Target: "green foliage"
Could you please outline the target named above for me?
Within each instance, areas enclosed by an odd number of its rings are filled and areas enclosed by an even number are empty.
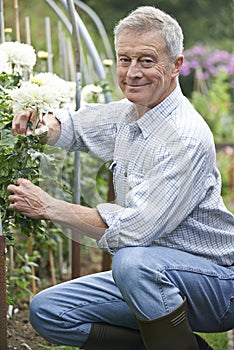
[[[233,146],[225,145],[227,146],[221,146],[217,151],[217,165],[220,171],[222,179],[222,196],[224,200],[225,203],[230,211],[234,212],[234,151]]]
[[[36,261],[39,257],[39,251],[34,251],[32,256],[29,256],[26,252],[22,256],[19,252],[17,255],[15,263],[17,266],[9,277],[8,280],[8,287],[7,294],[8,304],[14,304],[19,303],[19,301],[25,300],[25,296],[33,296],[30,288],[32,279],[38,280],[37,276],[32,275],[32,267],[38,267]]]
[[[85,174],[81,178],[81,186],[82,204],[91,207],[95,207],[98,203],[107,201],[108,187],[109,163],[105,163],[89,155],[85,154],[81,154],[81,174]]]
[[[185,51],[185,61],[181,71],[180,81],[182,81],[182,87],[185,93],[190,99],[195,108],[206,120],[212,131],[217,148],[217,164],[222,177],[222,195],[225,203],[230,211],[234,212],[234,178],[233,176],[234,168],[233,143],[234,133],[233,106],[233,81],[234,77],[233,64],[233,54],[223,50],[217,50],[210,47],[200,45],[196,45]]]
[[[1,120],[0,125],[0,161],[1,165],[0,172],[0,198],[1,214],[3,233],[7,236],[7,245],[15,245],[15,267],[12,271],[8,271],[8,284],[7,291],[9,303],[17,303],[21,300],[30,295],[30,288],[31,279],[36,277],[32,275],[31,268],[37,266],[35,262],[39,255],[38,251],[34,250],[31,257],[26,253],[27,249],[27,245],[23,245],[19,243],[19,237],[25,237],[33,235],[36,241],[44,242],[43,247],[54,244],[54,239],[51,233],[55,229],[52,223],[41,220],[37,220],[29,219],[19,213],[10,210],[8,196],[10,194],[7,189],[8,185],[13,184],[19,178],[27,178],[37,185],[41,182],[53,181],[57,187],[61,184],[54,179],[54,171],[57,167],[57,160],[39,140],[46,134],[36,135],[37,134],[26,135],[19,135],[16,137],[12,136],[11,128],[13,113],[8,95],[4,89],[0,89],[0,116]],[[2,87],[13,88],[17,87],[19,77],[2,74],[0,77],[0,83]],[[46,173],[42,180],[40,173],[41,163],[42,159],[48,161],[47,167],[51,170]],[[59,231],[56,227],[57,233]]]
[[[234,152],[233,147],[229,146],[220,147],[222,148],[217,151],[217,165],[220,171],[222,178],[222,183],[223,185],[222,190],[222,194],[224,195],[228,195],[231,185],[232,187],[231,181],[230,179],[233,172],[234,162]]]
[[[9,240],[12,240],[12,228],[20,227],[22,232],[29,235],[34,231],[34,226],[38,223],[34,220],[28,220],[21,215],[15,212],[11,212],[8,207],[9,203],[8,199],[9,193],[7,189],[8,185],[15,183],[16,180],[23,177],[28,179],[35,183],[38,183],[38,176],[39,156],[42,151],[43,147],[40,143],[40,139],[37,135],[23,136],[19,135],[18,137],[14,138],[8,129],[2,129],[0,144],[1,149],[0,156],[1,167],[0,172],[0,198],[1,210],[3,225],[3,229]]]
[[[194,106],[201,115],[205,118],[213,133],[216,144],[232,142],[234,135],[234,121],[231,114],[232,105],[231,102],[230,86],[227,80],[227,73],[220,71],[212,80],[208,85],[203,81],[199,80],[198,84],[199,84],[198,88],[192,92],[191,101]]]

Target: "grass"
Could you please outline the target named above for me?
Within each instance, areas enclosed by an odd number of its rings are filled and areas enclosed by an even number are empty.
[[[215,350],[227,350],[228,342],[228,340],[227,333],[225,332],[221,333],[217,333],[205,334],[200,333],[200,334],[210,345]]]

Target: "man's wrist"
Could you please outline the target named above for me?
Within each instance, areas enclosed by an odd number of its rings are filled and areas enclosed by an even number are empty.
[[[50,145],[54,145],[58,140],[60,136],[61,132],[61,124],[59,120],[51,113],[50,113],[52,117],[53,115],[54,120],[53,125],[52,123],[51,127],[48,132],[47,137],[47,144]],[[49,115],[48,117],[50,117]]]

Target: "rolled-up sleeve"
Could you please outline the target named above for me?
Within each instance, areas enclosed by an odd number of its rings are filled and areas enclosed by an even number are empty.
[[[54,111],[55,117],[60,121],[61,127],[61,134],[55,146],[65,148],[70,152],[77,150],[87,152],[97,157],[106,161],[112,161],[115,144],[115,139],[118,128],[121,123],[120,119],[123,112],[130,105],[125,102],[112,102],[108,104],[89,104],[84,106],[74,113],[66,109],[59,109]]]
[[[65,109],[55,109],[53,112],[54,116],[59,120],[61,127],[61,131],[60,136],[58,140],[54,146],[69,149],[69,148],[72,144],[74,139],[74,129],[72,115],[69,111],[70,110],[63,108]]]

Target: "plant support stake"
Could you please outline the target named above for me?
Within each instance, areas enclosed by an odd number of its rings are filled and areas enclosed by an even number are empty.
[[[76,16],[77,16],[74,5],[73,0],[67,0],[67,9],[72,25],[72,33],[74,44],[75,55],[76,77],[76,110],[80,109],[81,88],[82,82],[81,70],[80,55],[80,44],[79,31],[78,26],[76,20]],[[76,239],[72,239],[72,278],[80,277],[81,273],[80,269],[81,263],[81,254],[80,243]],[[80,204],[80,155],[79,151],[75,151],[74,187],[74,199],[75,203]]]
[[[5,243],[5,237],[3,234],[2,230],[2,226],[1,215],[0,216],[0,350],[7,350],[7,311],[6,290],[6,255],[7,251]]]

